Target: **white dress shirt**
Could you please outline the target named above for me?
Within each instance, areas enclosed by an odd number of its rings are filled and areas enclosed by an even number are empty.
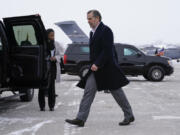
[[[51,50],[51,57],[54,57],[55,55],[55,49]]]
[[[96,31],[96,30],[98,27],[100,23],[99,21],[99,23],[94,30],[93,27],[91,31],[93,32],[93,34],[92,37]]]

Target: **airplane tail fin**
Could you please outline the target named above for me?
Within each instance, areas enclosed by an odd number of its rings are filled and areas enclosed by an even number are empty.
[[[66,21],[62,22],[58,22],[54,24],[61,28],[66,35],[70,38],[73,43],[88,43],[89,39],[88,37],[81,29],[77,24],[75,21]]]

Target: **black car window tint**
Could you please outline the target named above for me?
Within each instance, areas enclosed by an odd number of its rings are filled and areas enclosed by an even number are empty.
[[[137,54],[138,53],[134,50],[129,48],[124,48],[124,56],[133,56]]]
[[[34,25],[15,25],[17,26],[13,26],[13,29],[14,35],[16,42],[19,46],[26,46],[37,45],[37,40],[34,27],[32,26]]]
[[[80,47],[81,52],[85,53],[89,53],[89,47],[88,46],[86,47]]]

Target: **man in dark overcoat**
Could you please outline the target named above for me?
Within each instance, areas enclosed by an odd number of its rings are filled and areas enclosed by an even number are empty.
[[[122,87],[127,85],[129,82],[121,70],[118,64],[118,59],[116,51],[114,45],[114,40],[112,30],[101,21],[101,14],[96,10],[90,10],[87,14],[88,23],[92,29],[90,33],[89,48],[90,46],[90,57],[91,65],[89,70],[85,77],[81,79],[77,86],[84,89],[84,94],[80,104],[79,111],[76,118],[72,120],[66,118],[66,122],[79,126],[83,126],[87,119],[89,114],[91,105],[93,101],[97,91],[105,90],[109,90],[116,101],[121,108],[124,113],[124,120],[118,124],[121,125],[128,125],[132,122],[134,121],[134,117],[131,106],[130,105],[127,99],[125,94],[122,89]]]

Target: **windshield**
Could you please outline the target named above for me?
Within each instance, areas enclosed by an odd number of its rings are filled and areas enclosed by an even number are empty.
[[[141,48],[140,50],[138,47],[138,51],[139,50],[143,53],[147,55],[147,52]]]
[[[146,54],[148,53],[146,52],[142,49],[140,49],[140,48],[136,46],[136,49],[140,52],[145,55]]]

